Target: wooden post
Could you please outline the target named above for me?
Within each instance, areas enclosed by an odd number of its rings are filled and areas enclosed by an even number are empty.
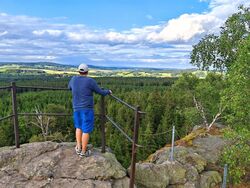
[[[139,115],[140,108],[141,107],[137,106],[135,111],[134,124],[134,132],[133,136],[132,153],[131,167],[130,180],[130,186],[128,187],[133,188],[134,188],[135,178],[136,159],[136,155],[137,151],[136,152],[138,140],[139,127],[140,121],[140,113]]]
[[[14,128],[15,140],[15,144],[16,148],[20,148],[19,137],[19,132],[18,117],[17,108],[16,93],[16,86],[15,82],[12,82],[11,84],[12,88],[11,89],[12,93],[11,91],[12,95],[12,104],[13,118]]]
[[[100,110],[101,116],[101,131],[102,139],[101,137],[102,141],[102,148],[101,152],[104,153],[105,153],[106,149],[105,147],[106,145],[105,130],[105,119],[106,121],[105,112],[105,99],[104,101],[105,97],[103,96],[101,96]]]

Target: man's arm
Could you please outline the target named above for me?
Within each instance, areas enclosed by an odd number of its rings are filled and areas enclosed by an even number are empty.
[[[112,93],[111,90],[104,90],[100,88],[94,79],[92,81],[92,89],[94,92],[99,94],[105,96]]]

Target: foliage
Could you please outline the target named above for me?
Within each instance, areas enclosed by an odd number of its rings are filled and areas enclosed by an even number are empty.
[[[242,43],[240,48],[238,52],[238,56],[236,62],[232,66],[227,74],[227,78],[228,84],[227,88],[224,92],[224,99],[223,97],[224,102],[227,106],[228,112],[227,117],[227,121],[232,127],[237,128],[244,127],[250,130],[250,76],[250,41],[250,37],[247,38],[249,39]]]
[[[36,135],[32,135],[30,139],[29,138],[29,142],[38,142],[49,141],[53,141],[62,142],[66,141],[66,139],[64,135],[60,132],[56,132],[52,134],[51,134],[46,137],[46,140],[45,140],[43,135],[41,134]]]
[[[211,34],[203,37],[199,42],[199,43],[194,46],[191,55],[191,63],[196,66],[201,70],[208,70],[212,67],[219,70],[223,69],[223,61],[222,57],[220,57],[219,53],[220,53],[218,48],[219,44],[219,37],[214,35],[215,34]]]
[[[201,124],[208,126],[208,122],[212,122],[216,113],[220,112],[221,104],[221,93],[225,87],[225,82],[223,76],[219,74],[213,73],[208,73],[205,79],[199,79],[195,76],[191,74],[183,74],[175,83],[171,89],[175,96],[176,111],[179,115],[179,117],[183,117],[184,122],[181,124],[185,125],[182,127],[186,129],[184,131],[186,135],[194,125]],[[202,107],[203,111],[202,113],[195,107],[195,102],[198,102],[201,107]]]
[[[242,177],[244,177],[249,170],[250,164],[250,144],[249,146],[250,131],[244,128],[237,131],[230,129],[226,131],[225,132],[225,136],[232,144],[225,148],[221,157],[221,163],[224,164],[228,164],[229,170],[229,177],[232,181],[232,183],[236,184],[241,182]]]
[[[239,183],[249,170],[250,162],[250,146],[249,142],[250,134],[250,94],[250,68],[249,64],[250,60],[250,36],[247,40],[242,42],[240,47],[238,51],[238,55],[236,61],[230,68],[227,75],[227,87],[223,93],[223,102],[227,107],[227,112],[226,117],[227,123],[234,129],[225,133],[227,138],[233,141],[233,144],[227,148],[225,150],[222,156],[222,162],[229,164],[229,174],[232,179],[233,183]]]
[[[208,70],[212,68],[215,70],[219,70],[222,71],[230,68],[230,67],[235,61],[237,51],[242,40],[244,40],[249,36],[250,28],[250,8],[240,6],[238,12],[229,17],[226,21],[224,25],[221,29],[219,37],[213,34],[210,34],[206,36],[197,44],[193,46],[193,50],[191,54],[191,63],[197,67],[202,70]]]
[[[228,68],[234,63],[236,59],[236,55],[240,44],[243,41],[249,36],[250,30],[250,7],[246,7],[240,6],[239,11],[228,18],[222,28],[220,38],[220,44],[219,48],[221,52],[221,56],[224,57],[225,66]]]
[[[213,115],[221,115],[221,113],[224,109],[223,119],[234,129],[226,132],[226,137],[232,140],[233,144],[225,149],[222,158],[222,163],[227,163],[229,166],[229,174],[234,183],[239,183],[249,169],[250,161],[250,148],[249,144],[250,130],[250,68],[249,64],[250,60],[250,7],[246,8],[241,6],[238,13],[236,13],[229,17],[221,29],[219,36],[212,34],[206,36],[196,45],[195,45],[191,55],[191,63],[200,69],[204,70],[208,70],[211,68],[214,70],[226,70],[226,80],[224,80],[223,76],[215,76],[215,74],[208,74],[204,82],[199,82],[191,93],[195,93],[197,100],[196,104],[201,106],[204,121],[210,121],[214,118]],[[219,108],[219,113],[215,113]]]

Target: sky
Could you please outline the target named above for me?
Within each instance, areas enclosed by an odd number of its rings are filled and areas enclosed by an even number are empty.
[[[213,33],[218,34],[221,26],[230,15],[237,12],[238,6],[242,4],[246,6],[250,6],[250,0],[133,0],[19,0],[0,0],[0,62],[51,62],[76,65],[81,63],[85,63],[98,66],[125,67],[179,68],[183,69],[192,67],[190,63],[190,54],[193,45],[197,44],[200,39],[207,34]]]

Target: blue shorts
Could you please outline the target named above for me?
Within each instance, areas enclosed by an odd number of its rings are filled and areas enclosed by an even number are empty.
[[[91,133],[93,131],[94,127],[94,110],[92,109],[82,109],[80,110],[74,111],[74,116],[73,114],[74,120],[74,124],[75,128],[77,128],[81,129],[83,133]]]

